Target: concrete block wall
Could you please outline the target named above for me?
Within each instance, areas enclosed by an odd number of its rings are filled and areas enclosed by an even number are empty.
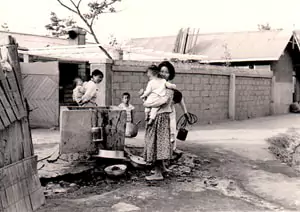
[[[236,119],[241,120],[249,118],[267,116],[271,114],[270,101],[271,103],[271,87],[272,79],[268,78],[257,78],[255,79],[247,77],[237,77],[236,80]]]
[[[199,119],[199,123],[207,123],[211,121],[220,121],[228,119],[228,109],[229,87],[229,77],[222,75],[195,74],[178,73],[176,77],[173,82],[177,85],[177,87],[183,94],[184,98],[188,111],[196,115]],[[176,107],[177,117],[179,118],[182,112],[179,106]]]
[[[272,100],[272,78],[273,74],[271,71],[261,70],[240,69],[228,67],[188,64],[175,64],[176,76],[173,81],[179,90],[183,93],[187,108],[191,112],[197,115],[199,119],[199,123],[205,124],[206,123],[224,121],[229,119],[234,120],[240,120],[255,117],[265,116],[271,114]],[[139,97],[138,92],[141,88],[145,88],[147,84],[146,70],[147,66],[157,63],[137,61],[114,61],[114,63],[105,67],[111,70],[104,70],[111,73],[111,82],[107,81],[105,86],[111,94],[111,101],[112,105],[118,105],[121,101],[122,93],[127,92],[131,93],[131,103],[136,107],[135,116],[135,121],[144,120],[144,109],[142,105],[142,101]],[[176,105],[177,119],[182,113],[180,107]]]

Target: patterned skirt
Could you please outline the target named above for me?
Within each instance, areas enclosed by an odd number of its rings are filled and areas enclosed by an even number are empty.
[[[144,158],[147,163],[152,163],[158,160],[169,160],[171,157],[172,153],[172,149],[170,139],[170,114],[168,113],[160,113],[162,114],[157,114],[156,118],[154,120],[152,125],[146,127],[145,139],[144,154]]]

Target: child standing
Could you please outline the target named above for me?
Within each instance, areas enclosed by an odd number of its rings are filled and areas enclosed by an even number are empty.
[[[158,101],[162,98],[166,97],[166,90],[167,88],[172,89],[176,89],[176,85],[168,82],[164,79],[159,77],[159,69],[156,65],[152,65],[148,67],[147,72],[147,76],[149,77],[149,81],[146,88],[145,92],[139,97],[150,103]],[[150,108],[145,108],[145,118],[147,121],[149,116],[149,119],[148,124],[151,125],[156,116],[159,109],[159,107],[155,108],[154,107]]]
[[[133,110],[135,109],[134,106],[129,103],[130,101],[130,94],[126,92],[124,94],[123,92],[122,99],[122,103],[118,106],[121,108],[125,110],[126,110],[127,115],[127,119],[126,122],[132,123],[133,121]]]
[[[74,79],[75,88],[73,90],[73,99],[79,106],[81,101],[82,100],[82,96],[85,94],[85,90],[83,84],[84,86],[83,80],[80,78],[78,77]]]

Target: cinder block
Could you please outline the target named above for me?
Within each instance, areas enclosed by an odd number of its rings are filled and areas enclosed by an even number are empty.
[[[192,78],[188,76],[186,76],[183,78],[183,82],[186,84],[188,84],[192,83]]]
[[[201,96],[204,97],[208,97],[209,96],[209,92],[207,91],[201,91]]]
[[[212,85],[209,85],[207,84],[205,85],[203,90],[205,91],[209,91],[212,90]]]
[[[140,77],[138,76],[131,76],[130,78],[130,82],[135,83],[139,83],[140,81]]]
[[[193,103],[193,98],[189,97],[187,97],[186,99],[185,97],[185,101],[188,105],[189,104]]]
[[[177,85],[176,83],[176,88],[181,91],[184,90],[185,87],[184,84],[178,83]]]
[[[196,75],[198,76],[194,76],[192,79],[192,83],[195,84],[199,84],[201,82],[200,77],[200,75]]]
[[[139,83],[133,83],[132,85],[132,89],[135,90],[139,91],[140,89],[145,88]]]
[[[196,91],[200,91],[205,87],[203,85],[199,84],[194,84],[194,90]]]
[[[200,97],[195,97],[194,99],[194,103],[201,104],[202,102],[202,98]]]
[[[131,83],[122,83],[121,82],[120,87],[122,90],[126,90],[127,92],[131,90],[132,88]]]
[[[185,90],[192,91],[194,90],[194,85],[192,84],[185,84],[184,88],[185,86]]]
[[[183,94],[184,99],[186,99],[191,96],[191,92],[186,90],[185,90],[182,92]]]
[[[191,97],[199,97],[200,96],[200,92],[198,91],[192,91],[191,93]]]
[[[115,82],[114,84],[113,82],[112,88],[115,89],[120,89],[120,83]]]
[[[113,78],[113,82],[121,83],[125,81],[124,80],[123,76],[114,75]]]

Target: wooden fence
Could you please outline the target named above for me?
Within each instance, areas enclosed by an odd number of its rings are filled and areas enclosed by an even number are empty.
[[[27,108],[23,92],[20,67],[18,60],[17,46],[14,39],[8,36],[8,40],[0,43],[1,53],[1,59],[3,59],[5,50],[8,50],[8,63],[12,66],[12,70],[8,71],[4,69],[4,66],[0,65],[0,211],[9,211],[24,212],[37,210],[45,201],[43,190],[41,186],[37,172],[37,158],[34,154],[33,147],[29,125]]]

